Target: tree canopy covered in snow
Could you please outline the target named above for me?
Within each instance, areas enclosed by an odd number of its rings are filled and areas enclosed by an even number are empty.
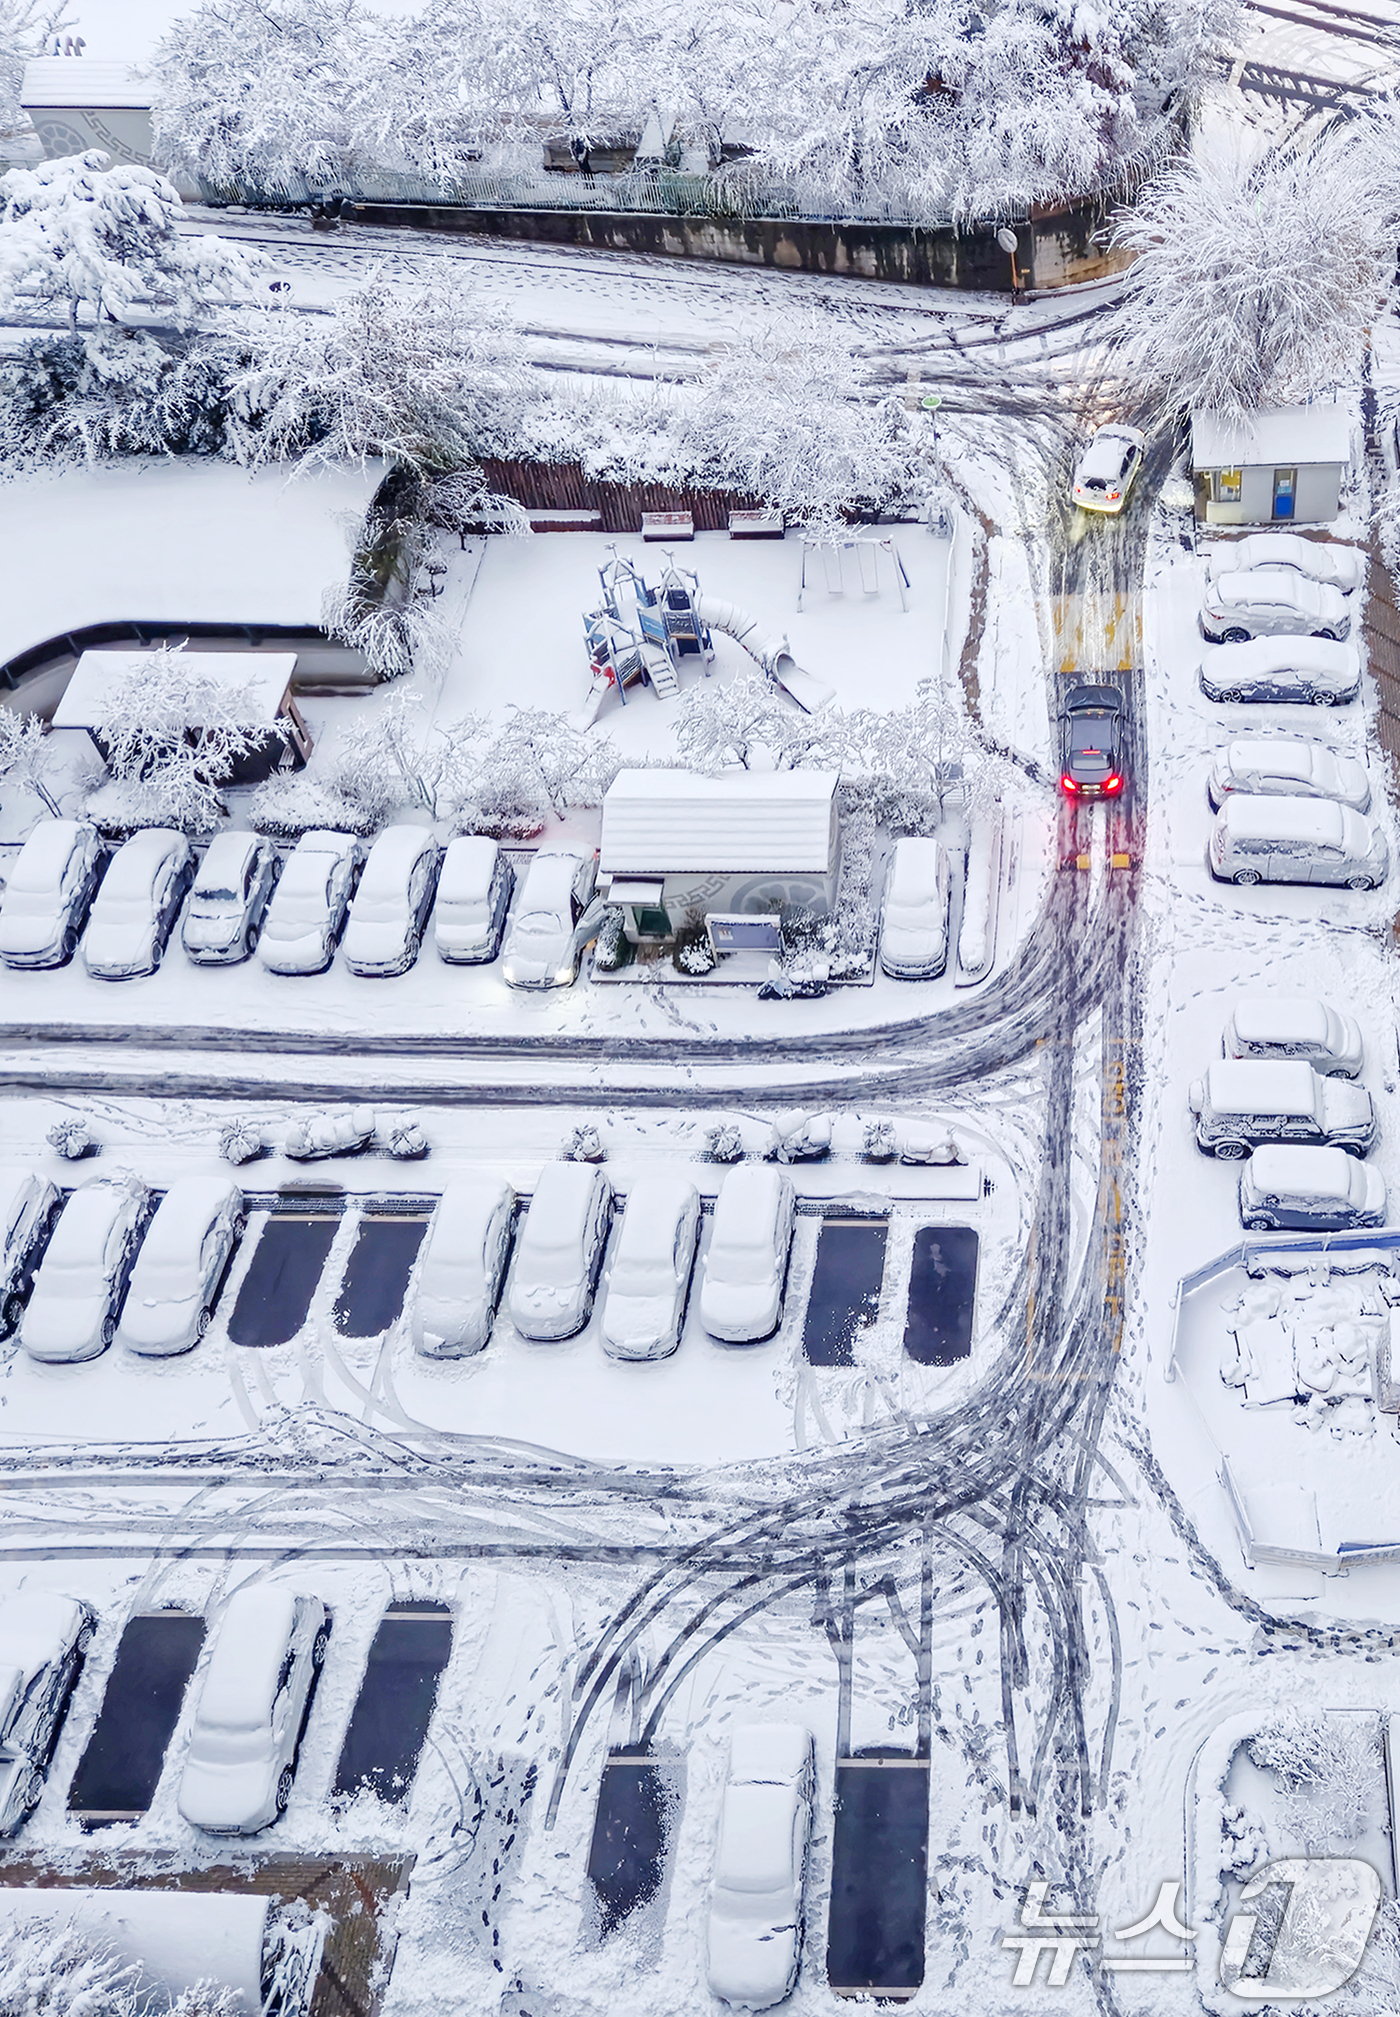
[[[1383,155],[1371,131],[1353,128],[1302,146],[1257,153],[1252,146],[1214,136],[1199,140],[1190,158],[1154,180],[1116,219],[1112,242],[1139,254],[1123,278],[1127,293],[1115,329],[1125,360],[1143,390],[1168,406],[1203,407],[1236,416],[1301,399],[1355,373],[1365,329],[1385,298],[1393,259],[1395,202],[1383,184]]]
[[[195,834],[213,829],[224,809],[219,787],[230,778],[239,759],[261,746],[269,730],[257,722],[257,702],[250,683],[238,686],[214,676],[201,656],[165,649],[122,663],[103,687],[101,719],[95,723],[112,781],[93,808],[108,825],[167,825]]]
[[[28,126],[20,105],[24,66],[29,59],[45,54],[55,33],[74,22],[65,0],[0,0],[0,138],[5,138]]]
[[[719,163],[740,183],[755,170],[789,180],[797,198],[822,209],[894,206],[921,215],[965,218],[1102,185],[1160,153],[1236,28],[1238,0],[989,1],[971,16],[963,0],[844,0],[688,0],[664,10],[645,0],[426,0],[418,16],[382,16],[359,0],[204,0],[161,45],[154,116],[159,156],[171,167],[226,183],[238,177],[272,184],[290,176],[353,189],[357,175],[387,169],[448,176],[483,160],[491,167],[539,166],[544,141],[568,142],[582,161],[592,144],[655,134],[672,159]]]

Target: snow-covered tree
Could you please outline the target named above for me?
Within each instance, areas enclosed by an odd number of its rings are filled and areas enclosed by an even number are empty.
[[[786,769],[800,766],[814,747],[814,720],[787,701],[767,675],[750,671],[727,681],[711,679],[685,687],[682,692],[675,733],[680,755],[687,768],[711,775],[730,765]],[[836,726],[823,723],[828,737]]]
[[[44,774],[52,755],[45,725],[37,716],[19,713],[11,708],[0,707],[0,783],[12,780],[29,788],[36,794],[51,815],[60,816],[60,809],[44,783]]]
[[[224,808],[220,788],[230,778],[239,760],[262,746],[270,729],[257,721],[257,705],[251,682],[239,686],[214,678],[199,655],[161,649],[138,661],[117,659],[94,726],[113,782],[100,788],[95,808],[110,825],[169,825],[194,834],[212,829]]]
[[[535,708],[512,707],[505,722],[492,739],[483,767],[483,785],[490,793],[546,807],[558,817],[570,809],[598,806],[620,768],[620,756],[610,739],[594,730],[582,732],[572,726],[566,714]]]
[[[1240,417],[1266,406],[1294,402],[1356,372],[1364,332],[1386,297],[1394,250],[1393,201],[1381,181],[1381,156],[1369,132],[1333,131],[1311,145],[1259,153],[1250,136],[1202,135],[1189,159],[1158,177],[1115,220],[1111,242],[1139,255],[1125,277],[1127,294],[1116,321],[1116,337],[1135,384],[1166,406],[1204,407]]]
[[[25,63],[46,53],[56,33],[73,24],[73,17],[69,14],[64,0],[0,0],[0,140],[12,138],[30,125],[19,104]]]
[[[0,2010],[22,2017],[136,2017],[142,2000],[138,1994],[139,1969],[123,1962],[113,1947],[96,1943],[78,1929],[40,1917],[11,1924],[0,1938]]]
[[[250,262],[234,247],[213,235],[187,236],[178,230],[183,203],[172,185],[149,169],[123,164],[108,168],[108,155],[96,150],[43,163],[35,169],[14,169],[0,179],[5,206],[0,222],[0,313],[9,313],[20,299],[60,302],[75,333],[84,308],[94,320],[122,321],[136,305],[157,307],[162,319],[186,329],[214,302],[244,295],[250,280]]]

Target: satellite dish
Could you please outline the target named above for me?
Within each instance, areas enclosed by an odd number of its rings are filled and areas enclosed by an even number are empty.
[[[1004,226],[996,232],[996,240],[1000,248],[1008,254],[1014,255],[1018,248],[1019,241],[1016,232]]]

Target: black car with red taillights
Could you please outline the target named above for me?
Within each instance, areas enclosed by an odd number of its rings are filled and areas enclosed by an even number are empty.
[[[1126,782],[1122,691],[1113,686],[1096,684],[1071,687],[1066,697],[1062,714],[1063,738],[1061,789],[1070,799],[1089,800],[1121,796]]]

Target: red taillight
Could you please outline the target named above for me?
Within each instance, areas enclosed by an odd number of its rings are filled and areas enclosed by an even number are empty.
[[[1077,795],[1080,788],[1076,781],[1069,774],[1063,774],[1061,780],[1062,789],[1069,795]]]
[[[1106,794],[1113,794],[1122,790],[1122,777],[1115,775],[1110,775],[1106,780],[1103,788]]]
[[[1115,490],[1110,490],[1107,494],[1108,501],[1118,501],[1122,492]]]

